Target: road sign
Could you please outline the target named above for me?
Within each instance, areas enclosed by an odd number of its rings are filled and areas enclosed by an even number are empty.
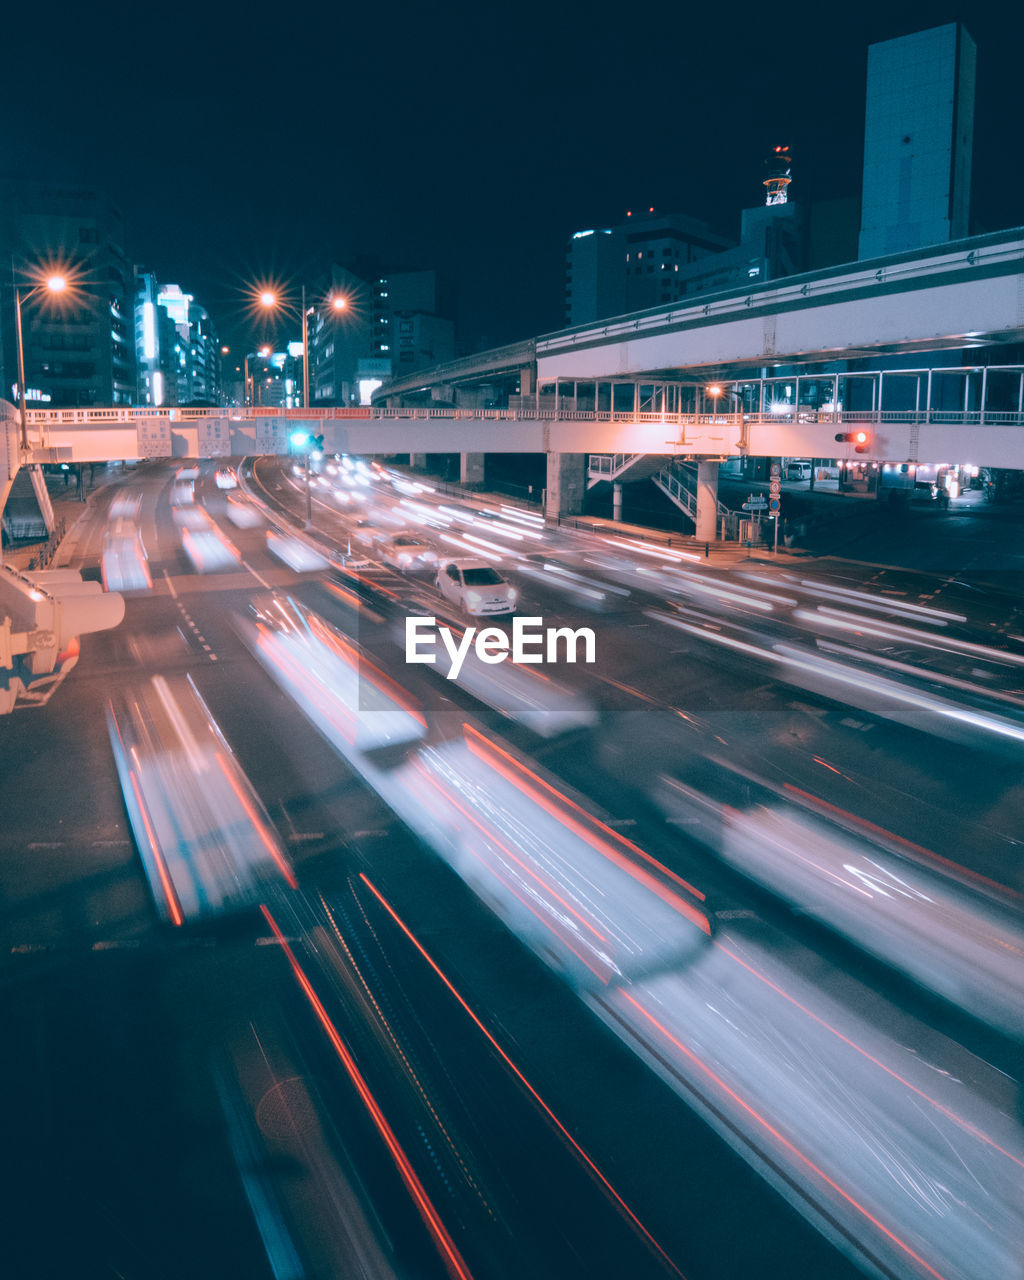
[[[769,486],[769,492],[771,496],[776,497],[780,494],[780,484],[777,480],[773,480]]]
[[[779,478],[781,474],[781,464],[772,462],[770,469],[770,473],[773,480]]]
[[[753,511],[765,510],[768,506],[768,502],[763,496],[757,495],[752,495],[742,506],[744,510]]]
[[[768,506],[769,512],[773,514],[778,514],[780,507],[780,502],[778,498],[773,498],[769,501]]]

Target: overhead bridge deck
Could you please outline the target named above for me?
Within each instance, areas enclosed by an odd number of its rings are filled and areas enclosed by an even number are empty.
[[[975,465],[1024,469],[1024,364],[1001,367],[867,372],[754,379],[726,386],[723,398],[734,411],[678,411],[677,407],[700,399],[696,388],[682,384],[636,385],[632,411],[609,408],[612,384],[572,382],[539,389],[532,402],[515,409],[461,410],[452,408],[226,409],[87,409],[28,412],[29,452],[22,462],[95,461],[133,457],[216,457],[290,453],[289,434],[300,428],[322,433],[327,451],[371,455],[411,453],[461,453],[660,454],[686,457],[771,456],[843,457],[845,447],[835,437],[861,427],[869,431],[867,459],[942,463],[967,460]],[[8,434],[8,456],[16,452],[17,418],[9,411],[0,421]]]

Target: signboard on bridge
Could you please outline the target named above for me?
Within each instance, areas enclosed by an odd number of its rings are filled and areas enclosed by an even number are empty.
[[[172,457],[172,436],[170,423],[167,417],[155,417],[139,420],[137,427],[137,456],[143,458]]]
[[[229,456],[231,452],[231,442],[230,421],[225,417],[212,417],[196,423],[197,429],[199,456],[206,457]]]
[[[280,454],[287,455],[289,451],[289,429],[287,421],[278,417],[271,418],[257,418],[255,422],[255,452],[261,454]]]

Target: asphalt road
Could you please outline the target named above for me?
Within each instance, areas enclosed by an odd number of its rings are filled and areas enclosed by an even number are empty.
[[[466,717],[537,763],[550,779],[706,891],[723,918],[796,966],[840,975],[827,980],[853,1004],[880,998],[874,1016],[997,1108],[1016,1111],[1018,1046],[753,885],[664,819],[652,779],[695,769],[713,748],[768,783],[793,787],[943,857],[956,875],[986,879],[994,895],[1022,893],[1020,757],[983,737],[952,740],[779,679],[756,661],[737,660],[710,637],[738,624],[765,635],[750,603],[732,609],[716,591],[674,598],[686,632],[650,615],[666,608],[660,582],[635,580],[599,602],[535,573],[512,575],[523,594],[519,612],[597,631],[598,663],[557,673],[598,709],[597,728],[546,741],[426,668],[406,668],[389,626],[359,617],[322,588],[319,573],[296,574],[267,553],[263,528],[237,529],[225,519],[227,501],[205,473],[196,494],[240,555],[226,573],[194,573],[170,513],[171,471],[153,465],[130,477],[155,589],[132,595],[119,630],[85,639],[80,663],[47,706],[0,721],[0,938],[11,1045],[0,1069],[8,1101],[6,1227],[11,1276],[446,1275],[437,1237],[365,1101],[369,1091],[468,1273],[477,1276],[700,1276],[856,1274],[857,1246],[810,1224],[792,1197],[601,1022],[388,809],[251,657],[235,621],[274,590],[290,592],[350,634],[424,705],[443,736]],[[288,847],[301,889],[268,902],[274,925],[257,914],[181,932],[159,926],[124,811],[104,718],[112,687],[189,672]],[[738,566],[717,576],[735,586],[815,599],[800,583],[859,590],[964,617],[949,627],[963,641],[1022,653],[1020,605],[1001,566],[992,577],[974,525],[971,550],[945,573],[831,562]],[[901,656],[1014,699],[1020,679],[967,649],[940,658],[908,639]],[[600,539],[565,533],[537,554],[608,589],[627,580],[600,561]],[[111,494],[99,494],[77,542],[76,563],[95,573]],[[266,500],[303,512],[302,483],[262,462],[255,478]],[[350,531],[326,487],[316,492],[316,529],[344,551]],[[407,594],[415,607],[438,605],[429,579],[370,571],[364,576]],[[355,1063],[358,1081],[325,1031],[328,1020]]]

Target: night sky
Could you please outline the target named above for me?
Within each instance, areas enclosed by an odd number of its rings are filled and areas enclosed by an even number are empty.
[[[760,204],[763,155],[775,143],[790,143],[795,155],[793,200],[853,195],[859,192],[867,44],[960,18],[979,45],[972,228],[980,232],[1024,223],[1024,184],[1019,102],[1024,6],[899,3],[738,5],[526,3],[264,4],[19,6],[5,13],[0,103],[0,175],[105,185],[126,216],[126,248],[133,258],[197,295],[230,341],[250,341],[241,302],[246,283],[273,275],[299,287],[328,265],[375,253],[392,269],[436,267],[453,285],[462,348],[481,348],[561,327],[565,243],[572,230],[620,221],[628,208],[690,213],[735,236],[741,207]]]

